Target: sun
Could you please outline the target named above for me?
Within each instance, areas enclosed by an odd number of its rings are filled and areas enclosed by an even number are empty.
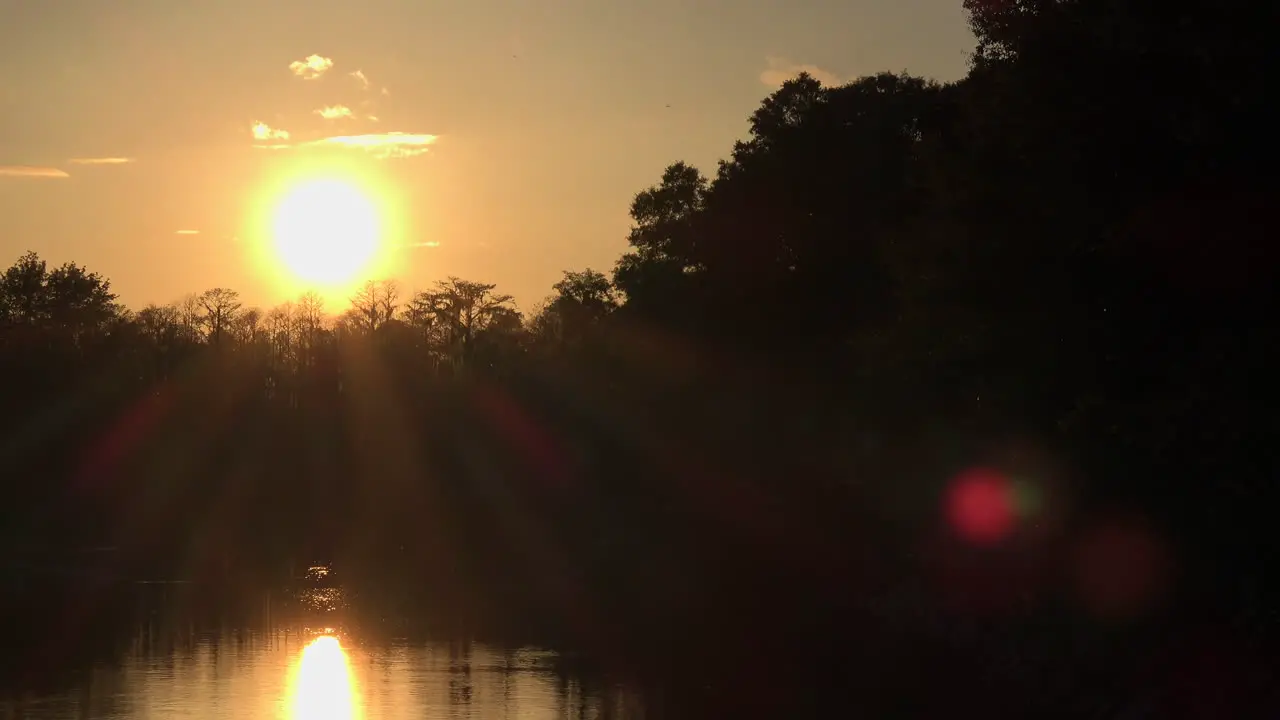
[[[331,286],[355,281],[370,266],[378,252],[382,232],[377,211],[373,203],[353,184],[335,179],[307,180],[290,189],[276,207],[272,221],[271,232],[278,261],[302,284]]]

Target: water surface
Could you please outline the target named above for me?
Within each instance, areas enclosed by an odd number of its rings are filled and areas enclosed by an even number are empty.
[[[116,660],[99,662],[69,676],[64,689],[0,700],[0,718],[29,718],[40,720],[92,718],[169,719],[181,718],[292,719],[504,718],[534,720],[557,718],[643,718],[638,699],[621,687],[573,674],[555,653],[532,648],[504,649],[473,643],[437,643],[398,641],[367,643],[340,633],[286,631],[191,634],[159,640],[151,630],[143,627]]]

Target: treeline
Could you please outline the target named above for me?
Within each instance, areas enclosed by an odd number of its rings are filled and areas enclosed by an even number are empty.
[[[509,631],[552,628],[601,654],[713,672],[717,661],[767,658],[770,650],[839,647],[842,662],[860,662],[868,706],[903,709],[997,697],[1014,708],[1072,715],[1120,696],[1140,671],[1163,692],[1181,628],[1192,622],[1261,637],[1277,541],[1265,528],[1276,502],[1275,410],[1275,182],[1260,149],[1272,114],[1264,89],[1275,68],[1266,4],[1199,7],[1103,0],[967,2],[978,43],[969,76],[951,85],[887,72],[830,88],[803,74],[767,97],[713,177],[679,162],[633,199],[630,248],[609,274],[568,271],[539,310],[523,314],[495,286],[452,278],[410,297],[389,282],[371,282],[344,308],[326,308],[312,295],[267,313],[247,308],[226,288],[131,313],[117,306],[106,280],[72,264],[52,270],[28,254],[0,280],[0,370],[7,543],[42,538],[115,544],[149,567],[261,582],[302,554],[338,558],[370,604]],[[1069,560],[1082,533],[1108,517],[1130,518],[1165,570],[1121,625],[1085,601]],[[1046,509],[999,550],[968,549],[948,533],[939,506],[954,475],[979,464],[1031,479]],[[1155,622],[1166,630],[1160,646],[1134,640]],[[911,692],[925,676],[959,694]],[[876,613],[891,596],[891,621]]]

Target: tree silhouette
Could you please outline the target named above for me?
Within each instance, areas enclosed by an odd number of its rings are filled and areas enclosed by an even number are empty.
[[[618,306],[617,295],[613,285],[604,274],[591,269],[580,271],[565,271],[563,279],[553,285],[554,295],[549,298],[531,320],[529,331],[541,344],[555,346],[558,352],[566,351],[568,345],[580,346],[590,334],[599,332],[608,317]]]
[[[240,316],[242,306],[237,292],[224,288],[213,288],[202,293],[198,298],[198,302],[204,313],[199,319],[200,325],[206,330],[208,342],[213,345],[221,345],[227,340]]]

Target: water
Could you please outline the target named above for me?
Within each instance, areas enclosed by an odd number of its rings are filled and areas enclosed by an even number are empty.
[[[152,628],[142,627],[118,657],[94,663],[84,671],[70,674],[61,689],[0,700],[0,717],[39,720],[98,718],[160,719],[205,718],[328,720],[505,718],[527,720],[570,718],[630,719],[644,717],[638,699],[621,687],[574,675],[555,653],[532,648],[504,649],[473,643],[438,643],[399,641],[368,643],[337,633],[288,631],[195,633],[158,639]]]

